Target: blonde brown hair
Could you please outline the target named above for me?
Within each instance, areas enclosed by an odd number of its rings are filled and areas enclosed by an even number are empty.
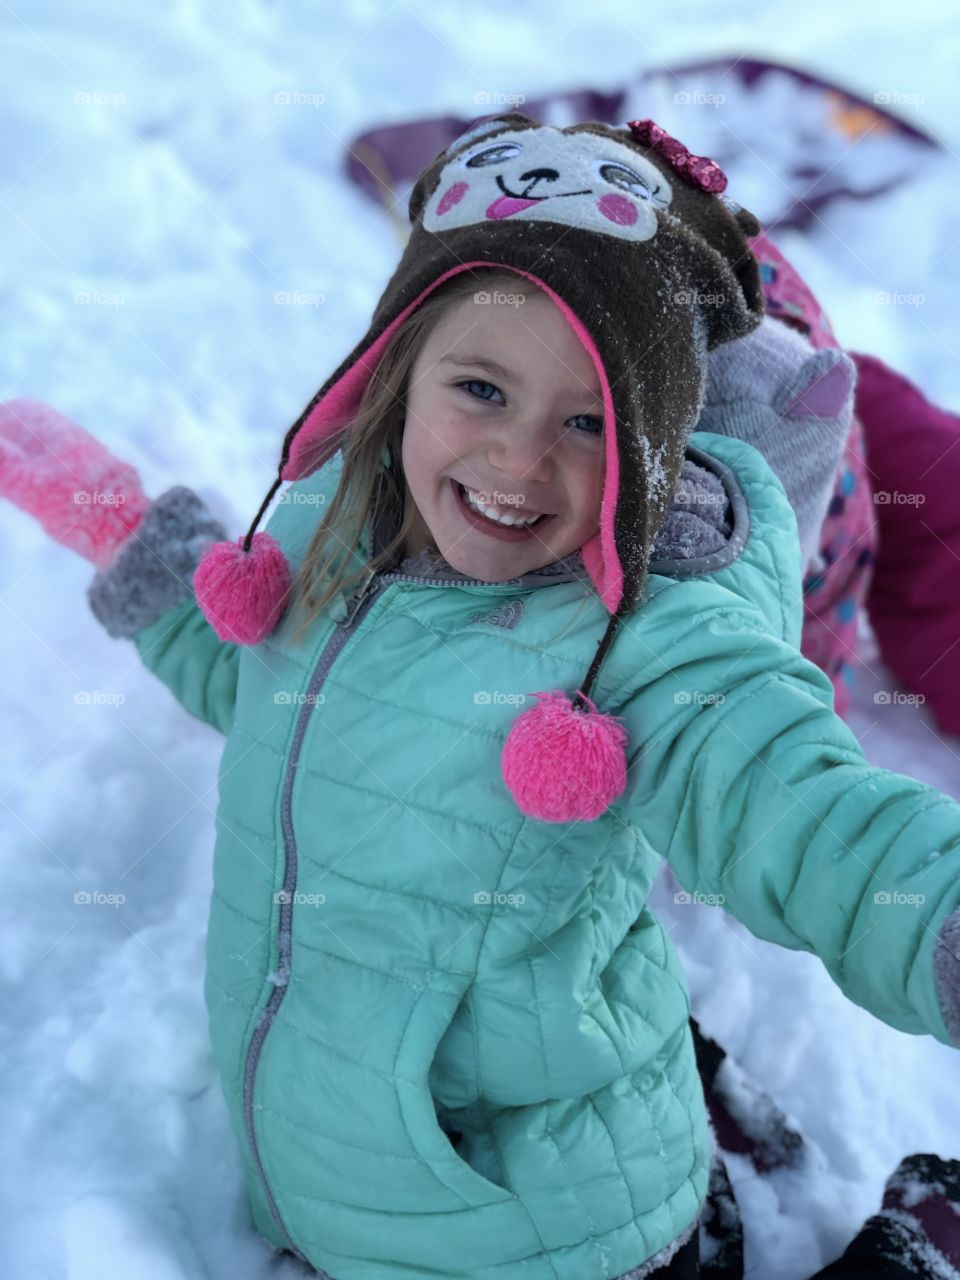
[[[373,370],[353,419],[326,438],[318,449],[329,450],[332,442],[342,453],[341,476],[330,505],[313,535],[292,586],[292,602],[305,614],[292,639],[297,645],[315,617],[340,593],[348,594],[370,573],[390,567],[412,531],[417,510],[405,501],[406,487],[400,455],[410,375],[416,358],[437,323],[452,306],[469,295],[503,286],[517,294],[535,290],[520,277],[490,268],[464,270],[434,290],[393,335]],[[403,513],[397,532],[382,549],[365,564],[351,564],[350,551],[356,551],[363,528],[382,502]],[[383,466],[384,447],[390,448],[390,466]]]

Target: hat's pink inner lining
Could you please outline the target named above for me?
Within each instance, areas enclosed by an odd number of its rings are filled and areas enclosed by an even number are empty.
[[[291,444],[289,456],[281,474],[281,480],[298,480],[311,473],[306,470],[308,451],[338,427],[350,421],[358,409],[363,392],[383,350],[396,330],[428,295],[445,280],[467,269],[482,267],[512,272],[530,280],[545,292],[560,309],[594,364],[601,385],[604,407],[605,477],[599,532],[584,543],[581,552],[584,564],[605,606],[613,614],[622,597],[623,573],[616,549],[613,524],[619,490],[619,461],[612,396],[604,367],[592,337],[568,305],[547,285],[533,274],[505,264],[477,261],[460,264],[441,275],[407,306],[314,407],[300,427]],[[330,455],[312,454],[314,471],[324,463]]]

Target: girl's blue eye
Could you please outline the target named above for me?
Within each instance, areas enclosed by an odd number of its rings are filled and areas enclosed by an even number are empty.
[[[593,429],[586,433],[593,435],[599,435],[602,431],[603,426],[602,421],[590,415],[578,415],[569,421],[580,421],[592,424]]]
[[[487,388],[500,395],[499,390],[492,384],[483,380],[471,380],[461,382],[455,385],[464,389],[466,393],[472,397],[491,402],[489,397],[485,395],[477,395],[468,388],[479,386]],[[591,415],[578,415],[569,421],[575,422],[580,421],[591,424],[592,429],[588,428],[585,434],[598,435],[602,432],[603,425],[601,420]]]
[[[456,385],[466,389],[475,386],[480,386],[492,389],[494,391],[499,390],[493,384],[480,380],[467,380]],[[490,398],[483,395],[475,397],[473,391],[468,391],[468,394],[479,399],[487,400]]]

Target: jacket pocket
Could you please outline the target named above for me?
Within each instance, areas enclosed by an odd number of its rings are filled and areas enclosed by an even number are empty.
[[[437,1179],[467,1205],[473,1207],[518,1200],[517,1195],[479,1173],[457,1153],[449,1133],[440,1125],[435,1101],[428,1084],[430,1071],[442,1040],[464,996],[427,987],[421,994],[413,1010],[398,1051],[396,1084],[401,1111],[412,1145]]]

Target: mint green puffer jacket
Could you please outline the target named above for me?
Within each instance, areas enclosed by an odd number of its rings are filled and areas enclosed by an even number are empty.
[[[191,600],[168,611],[134,636],[140,656],[190,712],[224,732],[205,990],[213,1048],[244,1163],[255,1223],[263,1236],[340,1280],[612,1280],[690,1231],[705,1200],[712,1142],[688,1024],[689,1002],[680,960],[646,899],[662,857],[688,892],[714,896],[758,937],[816,953],[847,996],[896,1028],[953,1043],[932,962],[939,928],[960,901],[960,806],[925,784],[869,766],[851,730],[833,712],[830,679],[798,652],[803,608],[796,521],[781,484],[757,450],[739,440],[696,431],[690,443],[709,455],[734,501],[735,532],[725,552],[650,573],[648,599],[620,629],[591,696],[629,728],[629,787],[599,821],[565,826],[525,818],[500,778],[501,747],[525,694],[577,687],[602,635],[607,613],[570,574],[494,585],[384,576],[313,624],[301,648],[292,647],[288,618],[256,649],[221,643]],[[268,524],[295,569],[339,474],[339,457],[287,490]],[[522,603],[516,626],[499,626],[489,611],[504,601]]]

